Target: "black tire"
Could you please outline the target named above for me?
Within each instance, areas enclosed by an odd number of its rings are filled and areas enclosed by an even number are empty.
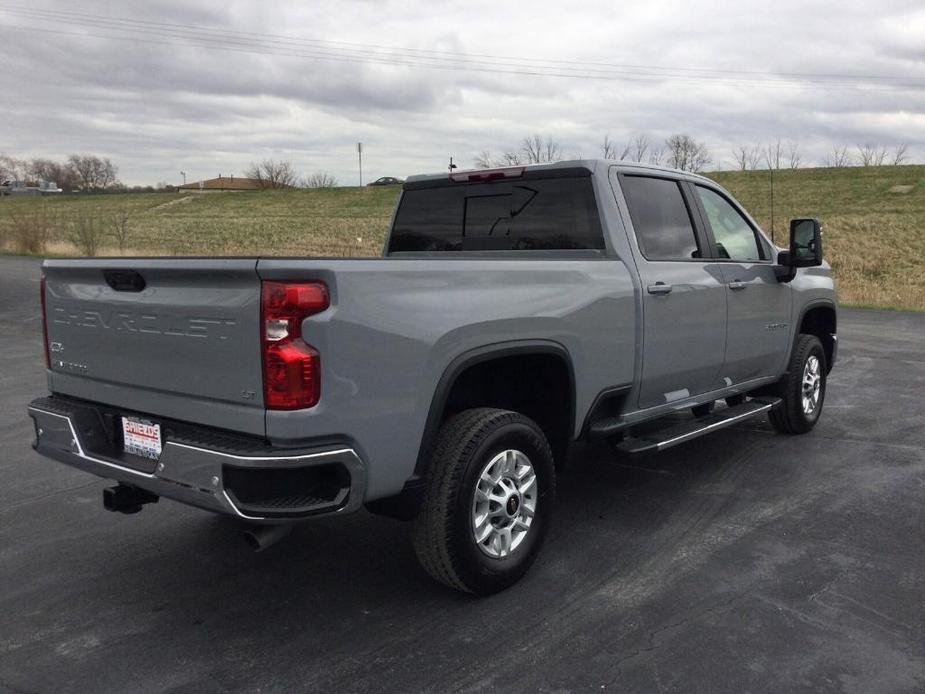
[[[825,396],[827,368],[825,351],[819,339],[814,335],[800,334],[791,356],[787,372],[778,384],[777,390],[782,402],[768,414],[771,423],[778,432],[789,434],[801,434],[809,432],[815,425],[821,413]],[[811,414],[805,411],[803,403],[803,388],[804,372],[808,361],[813,357],[817,358],[819,367],[818,398]]]
[[[436,580],[452,588],[479,595],[489,595],[511,586],[525,574],[537,557],[548,527],[555,498],[555,470],[552,452],[544,434],[532,420],[516,412],[490,408],[478,408],[464,411],[450,418],[439,431],[432,456],[424,499],[412,531],[415,552],[422,567]],[[477,543],[473,527],[473,504],[481,473],[499,453],[507,450],[521,451],[529,460],[536,478],[535,511],[528,529],[520,542],[508,555],[499,558],[491,556]]]

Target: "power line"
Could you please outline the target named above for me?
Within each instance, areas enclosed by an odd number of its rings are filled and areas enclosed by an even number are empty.
[[[444,56],[457,61],[480,63],[473,58],[486,58],[491,60],[512,61],[534,65],[555,66],[573,65],[586,70],[594,67],[656,71],[673,71],[718,74],[752,75],[767,78],[787,77],[816,79],[857,80],[881,80],[885,81],[906,80],[911,78],[898,76],[834,73],[778,72],[720,68],[697,68],[674,66],[661,66],[529,58],[506,55],[474,54],[432,49],[422,49],[319,39],[206,27],[128,18],[107,17],[103,15],[57,10],[46,10],[0,3],[0,10],[12,13],[39,15],[49,18],[68,17],[70,22],[76,19],[91,20],[140,27],[156,27],[210,34],[215,38],[242,37],[252,40],[267,40],[277,43],[300,45],[307,44],[318,46],[340,46],[355,47],[340,49],[354,52],[385,51],[401,56],[438,59],[434,56]]]
[[[879,75],[838,75],[818,73],[787,73],[787,80],[768,72],[651,66],[619,66],[615,64],[546,60],[400,48],[263,34],[142,20],[109,17],[57,10],[51,11],[0,4],[0,12],[35,20],[57,20],[94,29],[120,32],[115,35],[53,29],[41,26],[4,25],[8,27],[46,33],[166,45],[191,46],[208,49],[319,60],[401,66],[428,69],[593,80],[646,82],[651,81],[707,81],[721,84],[784,87],[866,88],[871,89],[921,88],[924,84],[890,83],[901,78]],[[333,45],[356,46],[361,48],[332,48]],[[151,37],[144,40],[136,35]]]

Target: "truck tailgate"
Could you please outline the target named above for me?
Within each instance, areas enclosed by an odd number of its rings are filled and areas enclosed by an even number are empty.
[[[259,435],[265,434],[260,343],[260,285],[255,259],[110,259],[49,260],[45,262],[47,340],[50,352],[50,391],[160,416]]]

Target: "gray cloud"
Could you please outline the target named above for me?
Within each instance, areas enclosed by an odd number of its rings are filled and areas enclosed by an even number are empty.
[[[654,143],[674,132],[687,132],[708,143],[717,162],[730,164],[732,147],[779,138],[800,141],[805,161],[819,161],[832,143],[910,142],[915,159],[925,158],[925,10],[916,2],[841,2],[837,8],[822,2],[716,2],[620,4],[591,0],[577,7],[538,0],[529,5],[480,1],[437,5],[421,1],[275,3],[156,0],[133,8],[95,0],[63,8],[59,3],[35,2],[28,7],[53,13],[39,17],[0,12],[0,151],[15,155],[60,157],[78,150],[111,156],[129,184],[177,180],[181,168],[195,178],[242,171],[250,160],[287,156],[303,171],[328,170],[346,183],[355,181],[355,141],[364,141],[366,177],[440,169],[451,155],[465,167],[482,150],[510,149],[531,132],[550,134],[562,143],[565,153],[595,157],[604,134],[619,141],[644,131]],[[418,66],[318,59],[318,44],[296,44],[266,35],[345,42],[327,47],[343,56],[368,57],[370,46],[465,53],[473,70],[436,70]],[[93,27],[80,16],[127,17],[156,23],[148,33],[131,34],[100,21]],[[194,25],[217,31],[211,42],[237,50],[212,50],[185,40]],[[511,73],[537,71],[534,64],[516,58],[563,62],[554,71],[581,74],[569,78]],[[877,78],[834,85],[832,75],[873,75]],[[405,52],[395,60],[423,63],[421,54]],[[259,39],[256,53],[241,44]],[[615,79],[583,79],[596,74]]]

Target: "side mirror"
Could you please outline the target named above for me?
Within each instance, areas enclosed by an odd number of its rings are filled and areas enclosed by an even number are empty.
[[[792,268],[818,266],[822,264],[822,229],[818,220],[811,218],[790,220],[790,248],[786,263]]]

